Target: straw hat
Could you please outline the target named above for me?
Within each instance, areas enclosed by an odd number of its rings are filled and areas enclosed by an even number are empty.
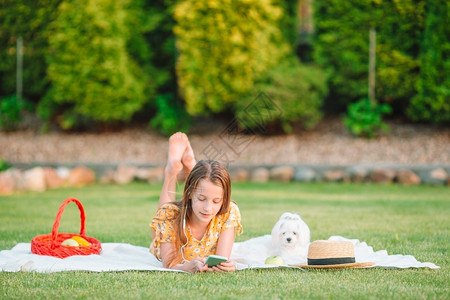
[[[331,269],[354,268],[361,268],[373,266],[375,262],[355,262],[354,247],[353,242],[322,240],[318,240],[311,243],[308,250],[308,263],[296,265],[302,268],[323,269]]]

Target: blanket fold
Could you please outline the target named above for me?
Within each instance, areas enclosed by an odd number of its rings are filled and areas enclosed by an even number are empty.
[[[0,272],[33,272],[48,273],[66,271],[82,271],[105,272],[135,270],[142,271],[160,271],[183,272],[181,271],[164,268],[154,255],[150,253],[148,248],[144,247],[121,243],[102,243],[102,251],[100,255],[78,256],[73,256],[63,259],[47,256],[32,254],[30,243],[19,243],[10,250],[0,251]],[[441,267],[429,262],[421,263],[410,255],[388,255],[386,250],[375,251],[364,242],[354,239],[348,239],[338,236],[333,236],[329,239],[336,240],[351,241],[355,246],[355,258],[357,262],[372,261],[376,263],[374,267],[391,268],[424,268],[437,269]],[[260,268],[270,268],[277,267],[264,264],[268,251],[268,243],[270,234],[234,244],[231,259],[236,262],[237,270]],[[285,262],[291,264],[305,262],[300,260],[293,260]]]

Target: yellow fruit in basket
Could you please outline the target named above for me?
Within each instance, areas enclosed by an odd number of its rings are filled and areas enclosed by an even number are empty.
[[[61,245],[67,246],[78,247],[79,245],[79,244],[76,240],[69,238],[71,239],[67,239],[62,242]]]
[[[73,236],[72,239],[76,241],[81,246],[90,246],[90,243],[85,239],[79,236]]]

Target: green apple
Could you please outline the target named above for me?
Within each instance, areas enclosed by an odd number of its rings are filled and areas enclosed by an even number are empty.
[[[71,239],[67,239],[62,242],[61,245],[67,246],[78,247],[79,245],[80,244],[76,241],[70,238]]]
[[[265,264],[272,265],[285,265],[285,263],[282,257],[278,256],[271,256],[267,258],[266,257]]]

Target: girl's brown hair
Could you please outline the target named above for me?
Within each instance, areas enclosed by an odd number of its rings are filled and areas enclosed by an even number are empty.
[[[231,195],[231,183],[230,176],[226,168],[216,161],[212,160],[200,160],[195,166],[190,173],[186,180],[184,188],[183,196],[181,201],[174,203],[180,208],[180,212],[176,218],[174,224],[177,234],[174,253],[169,258],[170,263],[169,268],[179,263],[181,263],[182,259],[181,247],[186,243],[186,236],[184,232],[183,223],[189,224],[192,216],[192,198],[200,181],[201,180],[205,179],[218,186],[222,187],[223,191],[222,200],[223,198],[222,205],[218,213],[219,214],[223,214],[229,211]]]

